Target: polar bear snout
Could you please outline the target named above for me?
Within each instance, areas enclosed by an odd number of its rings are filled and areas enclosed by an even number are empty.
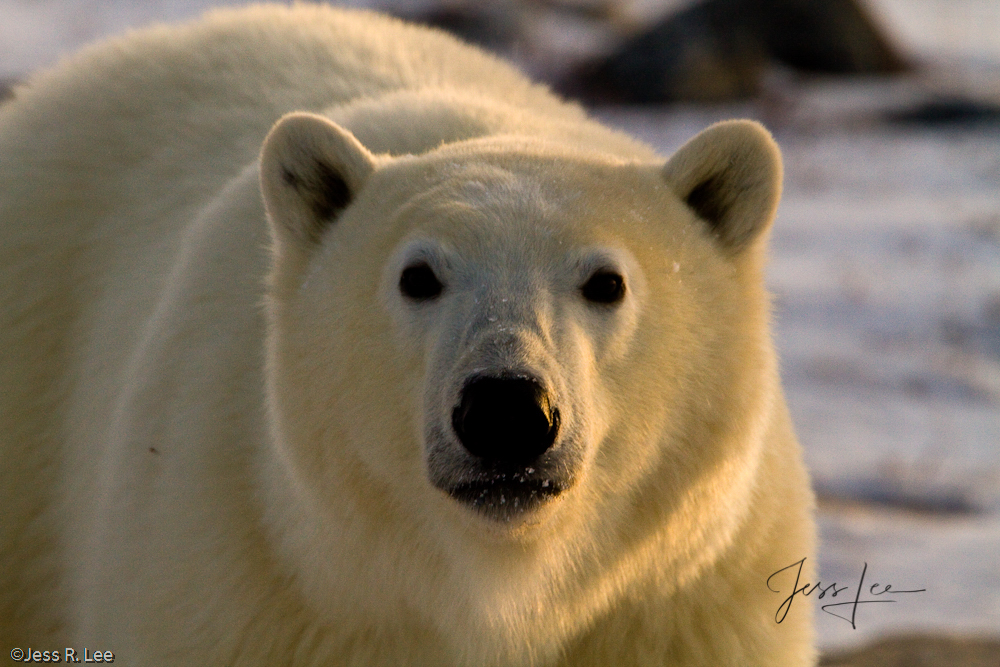
[[[553,394],[544,382],[527,373],[493,375],[477,373],[465,379],[451,410],[451,434],[431,429],[429,469],[432,483],[455,500],[489,519],[509,521],[525,516],[572,485],[576,466],[572,434],[568,434]]]
[[[460,403],[453,409],[452,426],[459,441],[471,455],[494,464],[516,467],[526,466],[535,461],[553,445],[558,434],[560,422],[559,409],[553,406],[550,395],[538,380],[528,377],[511,378],[480,376],[469,380],[462,391]]]

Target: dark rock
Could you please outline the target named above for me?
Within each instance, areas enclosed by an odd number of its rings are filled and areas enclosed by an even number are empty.
[[[805,72],[848,74],[894,73],[906,70],[905,63],[857,0],[707,0],[670,16],[646,32],[631,39],[610,56],[581,66],[560,86],[564,93],[595,101],[650,102],[727,100],[747,97],[757,92],[764,72],[774,62]]]
[[[996,667],[1000,653],[1000,638],[980,637],[957,637],[942,635],[914,635],[884,638],[859,649],[826,655],[819,661],[821,667]]]
[[[887,115],[890,122],[895,123],[931,126],[967,127],[996,123],[1000,123],[1000,104],[979,101],[956,96],[946,96],[925,101],[912,108],[891,112]]]
[[[648,103],[683,100],[710,100],[746,97],[754,93],[767,61],[767,55],[756,29],[750,21],[744,3],[736,3],[737,16],[730,16],[726,1],[709,0],[673,15],[647,32],[636,36],[608,58],[584,65],[573,75],[579,85],[565,87],[564,92],[591,100]]]
[[[840,74],[880,74],[901,72],[906,69],[905,60],[896,52],[859,0],[739,0],[740,4],[750,4],[751,20],[756,21],[759,31],[771,55],[784,64],[803,71]]]
[[[18,82],[13,79],[6,79],[0,78],[0,103],[2,103],[13,98],[14,96],[14,87]]]
[[[521,36],[520,17],[515,4],[508,2],[472,3],[437,3],[417,13],[395,12],[402,18],[421,24],[440,28],[457,36],[468,42],[481,46],[489,50],[502,53],[507,52],[517,43]]]

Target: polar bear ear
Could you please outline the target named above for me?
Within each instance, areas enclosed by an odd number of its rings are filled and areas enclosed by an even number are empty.
[[[720,122],[710,127],[683,145],[665,165],[663,173],[677,195],[707,224],[723,246],[738,252],[747,247],[767,229],[774,218],[781,192],[782,167],[779,149],[771,136],[763,126],[753,121],[741,120]]]
[[[374,157],[350,132],[322,116],[308,113],[292,113],[281,118],[270,131],[261,149],[260,168],[261,186],[265,208],[272,230],[279,240],[291,240],[301,244],[310,244],[318,241],[322,232],[347,207],[374,169]]]

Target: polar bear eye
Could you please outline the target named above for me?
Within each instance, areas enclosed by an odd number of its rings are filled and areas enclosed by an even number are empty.
[[[616,303],[624,297],[625,290],[624,277],[617,273],[606,269],[595,272],[581,288],[584,297],[591,302],[607,304]]]
[[[421,263],[406,268],[402,272],[399,283],[400,291],[409,298],[420,301],[432,299],[440,295],[443,290],[443,286],[434,273],[430,266],[425,263]]]

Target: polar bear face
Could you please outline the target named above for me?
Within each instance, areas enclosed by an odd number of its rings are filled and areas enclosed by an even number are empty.
[[[604,234],[586,234],[583,222],[594,215],[583,196],[561,192],[557,176],[563,158],[524,162],[499,153],[484,161],[482,157],[450,163],[426,194],[428,206],[413,210],[405,225],[410,231],[387,262],[382,281],[382,301],[392,315],[396,341],[420,341],[413,351],[425,360],[421,394],[422,443],[429,482],[455,500],[489,518],[510,521],[523,518],[574,485],[597,449],[591,444],[600,438],[599,378],[593,373],[624,353],[634,335],[644,293],[643,272],[625,245]]]
[[[375,504],[382,512],[434,511],[498,531],[544,526],[566,505],[621,502],[621,490],[640,490],[646,474],[668,456],[683,466],[718,453],[684,449],[692,428],[700,428],[739,387],[747,359],[720,354],[748,318],[766,318],[766,304],[759,286],[759,239],[774,215],[781,176],[777,152],[767,133],[751,122],[722,124],[703,133],[663,164],[640,164],[515,137],[476,139],[444,146],[421,156],[374,156],[349,132],[320,116],[293,113],[274,126],[261,154],[261,182],[274,242],[269,292],[268,386],[274,440],[301,492],[320,506]],[[752,355],[760,341],[738,342]]]

